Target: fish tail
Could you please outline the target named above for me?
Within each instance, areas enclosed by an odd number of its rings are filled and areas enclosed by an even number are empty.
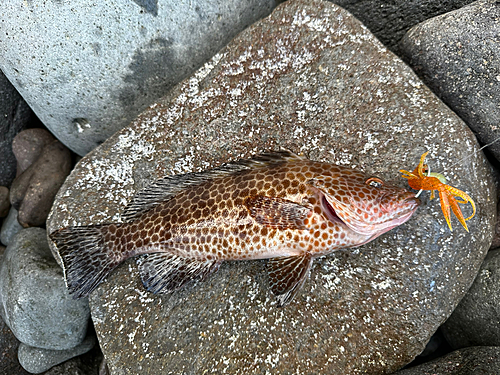
[[[117,258],[117,254],[110,245],[110,243],[106,243],[104,236],[108,231],[109,226],[117,224],[104,224],[102,225],[96,225],[76,227],[67,227],[54,232],[49,235],[50,239],[55,242],[62,260],[65,279],[67,287],[70,293],[76,299],[88,296],[102,281],[106,276],[124,260],[124,258]]]

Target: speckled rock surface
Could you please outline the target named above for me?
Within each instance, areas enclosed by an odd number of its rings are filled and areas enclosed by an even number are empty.
[[[453,219],[454,232],[449,232],[437,201],[429,201],[429,193],[422,194],[423,204],[409,222],[361,248],[343,250],[315,261],[308,282],[290,305],[278,309],[268,287],[264,261],[223,263],[218,274],[169,296],[156,296],[144,291],[133,259],[118,268],[90,297],[92,316],[101,346],[113,375],[162,373],[301,374],[382,374],[397,370],[421,352],[434,331],[445,321],[471,284],[491,242],[495,213],[494,188],[488,164],[480,152],[464,163],[453,165],[456,161],[479,147],[465,124],[427,89],[409,68],[385,48],[350,14],[326,1],[291,1],[281,4],[271,16],[247,29],[194,75],[145,112],[130,125],[81,160],[60,191],[48,221],[48,231],[68,226],[121,220],[119,215],[135,192],[161,176],[203,169],[231,160],[280,147],[307,154],[311,159],[328,161],[365,170],[407,186],[397,170],[414,168],[424,150],[431,150],[428,162],[434,171],[443,172],[451,184],[472,194],[479,211],[469,223],[469,234]]]
[[[18,339],[22,342],[31,346],[47,349],[61,350],[70,349],[81,343],[85,337],[89,315],[88,303],[84,300],[75,300],[70,297],[64,284],[63,273],[56,263],[52,256],[47,243],[45,230],[40,228],[28,228],[21,231],[17,234],[6,249],[0,262],[0,315]]]
[[[470,347],[458,350],[428,363],[412,368],[407,369],[396,372],[394,375],[483,375],[496,374],[500,373],[500,347],[493,346],[491,347]]]
[[[473,284],[465,296],[460,302],[453,313],[443,326],[442,330],[449,344],[455,349],[472,346],[500,346],[500,328],[499,324],[500,304],[500,249],[496,249],[488,252],[488,253]]]
[[[40,119],[63,143],[78,154],[83,155],[101,143],[118,130],[124,127],[146,107],[164,95],[177,83],[196,70],[245,27],[270,13],[275,5],[275,0],[217,0],[205,1],[175,0],[136,1],[114,0],[101,3],[81,0],[71,2],[51,1],[36,3],[10,0],[3,2],[0,17],[0,33],[2,37],[0,48],[0,67]]]
[[[500,41],[498,37],[500,30],[500,2],[492,0],[480,0],[460,9],[426,21],[412,28],[401,41],[401,52],[425,83],[453,110],[473,129],[480,141],[486,144],[500,137],[500,64]],[[488,148],[500,161],[500,143],[496,143]]]

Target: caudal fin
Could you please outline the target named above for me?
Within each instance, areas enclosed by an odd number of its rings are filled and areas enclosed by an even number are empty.
[[[101,282],[121,261],[117,259],[106,245],[104,240],[104,236],[107,232],[109,225],[101,225],[63,228],[48,235],[55,243],[59,251],[63,264],[63,269],[67,287],[70,293],[75,299],[88,296]]]

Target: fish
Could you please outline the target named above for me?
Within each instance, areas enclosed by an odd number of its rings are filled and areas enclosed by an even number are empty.
[[[250,158],[224,164],[219,167],[205,171],[163,177],[136,194],[123,211],[120,222],[61,228],[48,235],[57,248],[62,261],[67,288],[74,298],[86,297],[122,262],[131,257],[137,257],[138,270],[145,288],[152,293],[172,293],[192,280],[203,280],[217,271],[223,261],[268,259],[267,268],[270,288],[280,307],[288,304],[300,290],[308,276],[314,259],[341,249],[362,246],[386,232],[408,221],[421,202],[414,193],[357,170],[329,163],[313,161],[285,150],[260,154]]]

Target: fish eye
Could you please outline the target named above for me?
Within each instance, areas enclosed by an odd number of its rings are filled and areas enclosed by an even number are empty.
[[[384,182],[380,179],[376,177],[372,177],[368,179],[367,179],[365,183],[370,186],[372,187],[379,188],[383,186],[384,184]]]

